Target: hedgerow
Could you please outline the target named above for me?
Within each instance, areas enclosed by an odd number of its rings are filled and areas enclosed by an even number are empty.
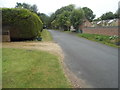
[[[10,32],[11,41],[12,40],[24,40],[33,39],[42,31],[43,25],[43,24],[39,17],[34,13],[26,9],[12,8],[2,8],[2,20],[3,30],[9,30]]]

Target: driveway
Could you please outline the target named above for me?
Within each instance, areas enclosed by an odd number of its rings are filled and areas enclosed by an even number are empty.
[[[60,45],[63,50],[65,57],[64,61],[68,68],[79,78],[85,81],[87,85],[88,85],[94,88],[117,88],[118,86],[118,49],[116,48],[110,47],[96,42],[90,41],[86,39],[82,38],[80,38],[72,34],[69,34],[57,31],[51,30],[49,30],[51,33],[55,41]]]

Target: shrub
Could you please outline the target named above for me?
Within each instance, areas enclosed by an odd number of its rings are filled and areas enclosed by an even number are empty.
[[[43,24],[42,23],[42,22],[38,16],[34,13],[26,9],[21,9],[15,8],[9,9],[11,8],[3,8],[2,11],[2,20],[3,30],[7,30],[6,29],[10,31],[10,34],[11,40],[23,40],[34,39],[37,35],[38,37],[38,33],[41,31],[42,31]]]

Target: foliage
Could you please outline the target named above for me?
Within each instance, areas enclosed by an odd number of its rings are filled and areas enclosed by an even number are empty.
[[[10,9],[8,8],[3,8],[2,11],[2,22],[3,28],[6,27],[8,27],[8,30],[10,30],[11,40],[23,40],[30,39],[34,39],[42,29],[43,24],[42,23],[42,22],[38,16],[34,13],[30,12],[29,10],[17,8]]]
[[[52,27],[57,28],[55,29],[61,28],[65,30],[65,29],[69,27],[71,23],[70,22],[70,17],[69,19],[70,14],[74,9],[74,5],[70,4],[72,5],[65,6],[55,11],[57,12],[53,13],[50,17],[50,20]],[[67,20],[67,21],[66,22],[66,20]]]
[[[65,6],[63,7],[57,10],[56,9],[55,16],[56,16],[64,12],[65,11],[72,12],[75,6],[73,4],[69,4],[71,5]]]
[[[2,79],[3,80],[2,85],[3,88],[69,88],[71,87],[70,84],[64,74],[60,64],[59,61],[58,57],[54,55],[44,51],[40,51],[30,50],[21,49],[7,48],[3,48],[2,54],[3,52],[2,63],[3,67],[2,69],[3,73],[2,71],[3,76]]]
[[[96,34],[90,34],[84,33],[82,34],[78,34],[78,36],[86,38],[90,40],[91,40],[95,41],[100,42],[107,45],[117,47],[119,47],[120,43],[120,37],[116,36],[117,35],[111,36],[102,35]]]
[[[76,9],[74,10],[73,10],[70,17],[71,23],[74,27],[77,31],[78,30],[80,25],[82,25],[83,22],[85,17],[84,12],[82,9]]]
[[[15,3],[18,4],[14,7],[17,8],[24,8],[29,10],[35,13],[37,13],[38,10],[36,5],[34,5],[36,4],[32,5],[25,3],[17,3],[19,2]]]
[[[120,18],[120,8],[118,8],[118,9],[114,15],[115,18]]]
[[[52,28],[57,29],[59,28],[59,25],[58,20],[54,20],[51,22]]]
[[[70,13],[72,12],[64,11],[63,13],[58,16],[58,22],[60,27],[61,25],[61,29],[62,28],[65,30],[69,30],[69,29],[71,25],[70,18]]]
[[[38,13],[38,15],[42,21],[44,25],[43,24],[44,28],[49,28],[49,16],[45,15],[47,14],[42,13]]]
[[[101,18],[100,17],[93,20],[94,21],[101,21]]]
[[[106,20],[115,19],[119,19],[120,17],[120,9],[119,7],[115,13],[111,12],[107,12],[101,15],[101,16],[96,19],[93,20],[95,21]]]
[[[86,13],[86,17],[90,19],[88,20],[92,20],[95,16],[95,14],[94,16],[92,10],[86,7],[82,9],[81,8],[79,9],[75,9],[75,7],[72,3],[71,5],[65,6],[57,10],[56,11],[56,12],[51,15],[49,20],[50,20],[52,28],[56,29],[69,30],[70,30],[70,26],[72,26],[77,30],[78,30],[80,25],[82,25],[85,18],[85,16],[84,11]]]
[[[95,15],[94,15],[92,10],[91,9],[87,7],[84,7],[82,8],[85,14],[86,19],[90,21],[91,22],[95,17]]]
[[[101,16],[102,21],[103,20],[107,20],[116,18],[115,17],[114,14],[112,12],[108,12],[104,14]]]
[[[31,11],[35,12],[36,14],[38,10],[36,5],[35,4],[31,6]]]

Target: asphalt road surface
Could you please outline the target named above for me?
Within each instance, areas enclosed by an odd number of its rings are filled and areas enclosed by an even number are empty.
[[[63,51],[65,56],[65,60],[64,61],[69,69],[79,78],[83,80],[89,85],[94,88],[117,88],[118,86],[118,49],[116,48],[110,47],[96,42],[90,41],[86,39],[82,38],[80,38],[72,34],[69,34],[57,31],[51,30],[49,30],[51,33],[55,41],[56,42],[60,45]]]

